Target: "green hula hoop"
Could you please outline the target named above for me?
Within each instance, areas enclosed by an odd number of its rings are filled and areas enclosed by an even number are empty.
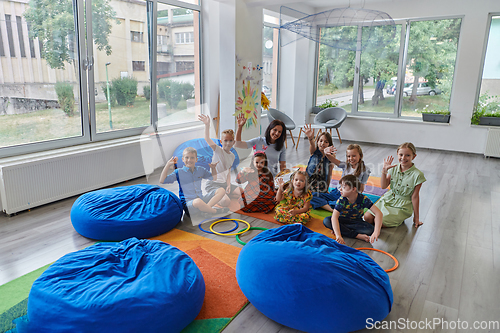
[[[252,227],[247,231],[254,230],[261,230],[266,231],[264,230],[269,230],[268,228],[256,227]],[[235,236],[238,243],[244,246],[248,243],[241,241],[239,235],[237,235]]]

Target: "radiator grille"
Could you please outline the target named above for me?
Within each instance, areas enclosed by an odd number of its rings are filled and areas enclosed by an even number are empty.
[[[3,211],[10,214],[90,191],[144,175],[144,171],[139,142],[127,143],[80,152],[75,152],[25,161],[21,163],[12,163],[8,165],[0,165],[0,191]]]
[[[500,159],[500,129],[496,129],[490,128],[488,131],[486,146],[484,155],[486,156],[495,157],[499,157]]]

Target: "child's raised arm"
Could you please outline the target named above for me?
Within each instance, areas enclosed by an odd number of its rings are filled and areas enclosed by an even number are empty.
[[[392,164],[394,159],[392,156],[388,156],[384,161],[383,164],[382,173],[380,181],[381,185],[381,188],[384,189],[388,187],[390,183],[391,177],[388,173],[388,170],[396,166]]]
[[[345,244],[345,242],[341,235],[339,221],[340,212],[335,209],[334,208],[331,219],[332,228],[336,237],[336,241],[340,244]]]
[[[414,214],[413,212],[414,217],[413,219],[414,227],[417,228],[423,224],[424,223],[419,220],[419,194],[421,187],[422,184],[418,184],[415,188],[411,198],[413,207]]]
[[[342,162],[336,158],[336,152],[337,150],[333,145],[328,147],[324,150],[326,156],[330,162],[331,162],[337,166]]]
[[[198,120],[202,121],[205,125],[205,130],[204,137],[209,146],[215,151],[216,147],[217,147],[215,143],[210,137],[210,117],[206,115],[199,115],[198,118]]]
[[[248,149],[246,141],[242,141],[241,139],[242,129],[246,122],[246,119],[244,115],[243,114],[239,114],[236,119],[237,119],[237,124],[236,137],[236,141],[234,145],[235,147],[239,148]]]
[[[283,194],[284,182],[283,178],[279,177],[278,179],[277,177],[278,190],[276,194],[276,202],[280,202],[284,198]]]
[[[174,156],[166,163],[166,164],[161,173],[160,178],[160,183],[162,183],[166,180],[165,179],[170,172],[170,169],[173,168],[174,164],[176,164],[178,160],[178,158]]]
[[[311,124],[306,124],[304,127],[304,132],[309,142],[309,150],[311,155],[314,153],[317,147],[314,141],[314,132],[312,129]]]

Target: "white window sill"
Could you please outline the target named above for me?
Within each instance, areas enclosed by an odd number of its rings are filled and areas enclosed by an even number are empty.
[[[389,122],[403,123],[416,124],[430,125],[445,126],[449,126],[450,124],[451,123],[429,122],[425,122],[420,119],[412,119],[398,118],[378,117],[362,116],[352,115],[348,114],[347,117],[350,118],[364,120],[376,121]]]

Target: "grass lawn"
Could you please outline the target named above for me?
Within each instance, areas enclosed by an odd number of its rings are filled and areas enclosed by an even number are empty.
[[[347,92],[351,92],[352,94],[353,88],[351,87],[344,88],[338,89],[332,89],[327,86],[319,86],[317,91],[317,95],[318,97],[328,95],[333,95]]]
[[[61,109],[46,109],[24,114],[4,115],[0,115],[0,147],[5,147],[15,145],[80,136],[82,135],[82,126],[81,117],[79,113],[71,117],[67,116]],[[150,103],[143,97],[137,97],[133,106],[121,106],[117,105],[111,108],[113,130],[116,130],[141,127],[150,125]],[[107,101],[102,103],[96,103],[96,124],[98,133],[110,131],[109,116]],[[167,117],[172,115],[182,119],[176,114],[183,114],[188,112],[179,112],[183,110],[167,109],[166,111]],[[160,100],[159,103],[165,103]]]

